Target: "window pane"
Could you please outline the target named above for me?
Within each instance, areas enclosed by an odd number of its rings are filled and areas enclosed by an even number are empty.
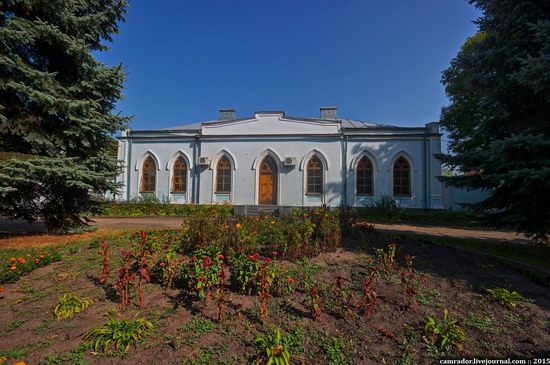
[[[140,192],[155,192],[156,170],[156,166],[152,158],[150,156],[145,159],[142,168],[142,175],[140,185]]]
[[[217,177],[216,192],[221,193],[230,193],[231,187],[231,166],[229,160],[226,156],[222,156],[218,162],[217,167]]]
[[[306,178],[307,184],[307,193],[322,193],[323,180],[322,175],[322,163],[318,156],[314,155],[309,159],[307,166],[306,174],[307,174]]]

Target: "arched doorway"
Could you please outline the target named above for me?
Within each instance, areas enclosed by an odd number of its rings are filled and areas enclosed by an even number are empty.
[[[260,165],[259,181],[258,188],[258,203],[261,205],[277,205],[277,196],[278,172],[277,165],[274,159],[268,154],[262,161]]]

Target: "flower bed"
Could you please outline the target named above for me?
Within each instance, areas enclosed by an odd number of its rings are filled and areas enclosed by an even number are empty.
[[[0,259],[1,264],[0,267],[0,284],[14,282],[23,275],[27,274],[40,267],[48,265],[61,259],[61,254],[57,252],[34,252],[28,253],[28,251],[13,251],[9,256],[4,254]]]
[[[261,217],[229,217],[223,212],[212,212],[200,211],[196,214],[184,218],[182,226],[183,238],[180,251],[184,252],[213,245],[219,247],[225,254],[240,253],[250,254],[258,252],[266,255],[275,251],[281,254],[282,258],[289,260],[296,260],[302,257],[313,257],[322,252],[334,252],[339,245],[341,237],[338,212],[325,208],[306,210],[296,209],[289,215],[284,215],[280,217],[272,217],[268,215]]]

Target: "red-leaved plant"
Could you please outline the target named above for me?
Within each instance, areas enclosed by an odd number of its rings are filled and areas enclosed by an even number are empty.
[[[336,298],[337,312],[338,310],[340,316],[348,319],[352,317],[354,313],[353,312],[354,306],[352,303],[353,293],[345,287],[344,283],[345,283],[346,279],[340,276],[338,276],[336,280],[335,290]]]
[[[272,260],[269,258],[264,258],[258,272],[258,277],[259,289],[258,293],[259,297],[259,310],[260,318],[262,321],[266,319],[268,315],[268,305],[267,301],[270,295],[270,288],[272,281],[268,271],[268,267]]]
[[[150,283],[150,265],[155,259],[151,257],[153,251],[152,246],[147,244],[147,233],[141,229],[139,234],[138,253],[136,256],[136,249],[121,249],[120,253],[123,261],[122,265],[118,270],[118,278],[115,287],[121,298],[121,304],[125,306],[129,305],[132,295],[132,290],[134,283],[137,277],[137,290],[139,297],[139,306],[144,309],[143,282]],[[104,272],[106,271],[107,249],[109,248],[104,246]],[[106,275],[101,277],[107,281],[108,275],[108,270]]]
[[[117,291],[121,297],[121,304],[125,306],[129,305],[130,301],[130,288],[135,277],[136,273],[131,271],[131,264],[133,260],[132,256],[133,254],[133,250],[127,250],[121,249],[120,252],[123,260],[123,264],[118,270],[118,279],[115,285]]]
[[[100,249],[99,253],[102,257],[102,271],[100,275],[99,281],[101,284],[105,284],[108,280],[110,275],[110,271],[108,269],[108,251],[110,247],[110,244],[106,243],[105,240],[100,240]]]
[[[321,308],[319,294],[317,286],[315,284],[311,286],[310,291],[310,296],[312,315],[314,319],[318,322],[322,322],[321,312],[322,314]]]
[[[376,308],[378,303],[377,293],[374,290],[375,278],[375,274],[374,270],[370,269],[369,268],[368,277],[364,279],[363,284],[363,293],[362,297],[363,307],[363,315],[368,316],[372,314]]]
[[[140,235],[141,240],[140,243],[140,254],[138,264],[139,264],[138,271],[138,290],[140,303],[140,307],[143,308],[145,307],[144,302],[142,286],[142,281],[144,280],[148,283],[150,283],[150,278],[148,264],[148,255],[153,253],[152,245],[146,246],[147,240],[147,235],[145,231],[141,230]]]
[[[225,316],[225,281],[226,277],[225,272],[225,268],[223,262],[222,262],[220,266],[220,271],[219,276],[220,280],[219,289],[219,293],[217,309],[218,315],[218,320],[221,324],[224,320]],[[219,255],[219,256],[222,260],[224,257],[223,255]]]
[[[401,269],[401,284],[404,295],[404,305],[409,307],[413,305],[417,305],[416,296],[420,287],[421,283],[427,279],[424,275],[417,275],[413,267],[413,258],[409,255],[405,254],[404,257],[405,266]]]

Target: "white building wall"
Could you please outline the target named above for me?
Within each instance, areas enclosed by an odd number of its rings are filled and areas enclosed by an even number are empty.
[[[124,184],[119,196],[122,200],[138,199],[143,160],[149,155],[155,160],[157,171],[155,196],[159,199],[182,203],[198,203],[207,204],[228,200],[237,205],[258,205],[258,168],[264,156],[270,154],[278,164],[277,204],[284,206],[318,206],[322,204],[337,206],[342,202],[355,206],[364,206],[387,195],[392,196],[401,206],[413,208],[442,208],[442,185],[437,179],[441,172],[440,164],[432,155],[440,152],[440,137],[437,123],[430,123],[424,128],[385,130],[370,129],[342,134],[339,122],[307,120],[301,121],[286,117],[281,112],[258,112],[252,119],[220,122],[203,125],[199,131],[140,131],[123,133],[119,145],[119,159],[124,160],[125,170],[117,179]],[[411,167],[411,197],[393,197],[393,163],[400,156],[406,157]],[[373,164],[374,196],[360,197],[355,194],[356,166],[361,155],[367,155]],[[320,196],[306,194],[306,168],[308,159],[314,154],[318,154],[324,165],[323,173],[324,189]],[[229,195],[215,193],[216,163],[223,154],[227,155],[232,163],[232,178],[231,191]],[[171,192],[172,162],[181,154],[188,164],[187,189],[186,194],[175,194]],[[286,157],[296,157],[296,166],[285,166],[283,162]],[[208,165],[194,165],[201,157],[208,157],[212,162]]]
[[[348,140],[347,153],[347,182],[347,192],[348,204],[355,206],[364,206],[380,199],[385,195],[389,195],[402,206],[414,208],[423,208],[423,187],[422,170],[423,152],[421,139],[382,139],[374,137],[362,138],[358,137]],[[400,156],[404,156],[409,162],[411,169],[411,197],[394,197],[392,179],[394,162]],[[356,165],[363,154],[367,156],[373,164],[373,196],[356,196]]]
[[[210,203],[224,200],[226,196],[216,194],[214,185],[217,161],[223,154],[227,154],[234,165],[232,172],[232,191],[229,200],[235,204],[253,205],[258,203],[258,169],[262,159],[269,153],[278,164],[278,205],[291,206],[317,206],[324,203],[334,206],[340,205],[341,194],[340,174],[341,170],[340,157],[340,139],[336,137],[329,138],[317,137],[300,138],[280,140],[262,138],[232,139],[226,137],[222,140],[216,139],[205,139],[201,141],[201,156],[212,158],[211,166],[200,168],[200,203]],[[324,193],[320,196],[305,195],[305,174],[304,167],[307,163],[307,159],[314,153],[319,154],[324,164]],[[297,161],[297,166],[285,166],[283,162],[285,157],[295,157]]]
[[[130,158],[128,183],[129,193],[125,199],[136,199],[140,197],[139,189],[143,163],[146,157],[151,156],[155,162],[157,171],[156,178],[156,190],[154,195],[160,200],[169,200],[181,203],[190,203],[192,200],[191,192],[192,194],[193,155],[194,139],[184,138],[179,140],[171,139],[172,140],[159,139],[155,140],[145,139],[133,139],[131,143],[131,154]],[[172,163],[178,155],[182,155],[188,164],[187,175],[187,190],[186,194],[173,194],[171,191]]]

